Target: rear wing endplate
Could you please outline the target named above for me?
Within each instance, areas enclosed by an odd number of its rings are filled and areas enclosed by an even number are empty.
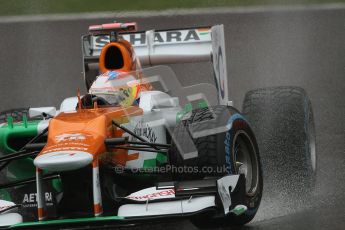
[[[162,30],[130,33],[118,35],[131,43],[135,51],[137,57],[143,66],[148,66],[164,64],[199,62],[211,62],[213,66],[215,82],[218,92],[219,104],[228,105],[229,100],[228,95],[227,71],[224,35],[224,29],[223,25],[217,25],[210,27],[194,28],[186,29]],[[92,82],[98,74],[98,61],[101,50],[103,46],[109,43],[109,36],[105,35],[94,36],[89,34],[82,37],[82,43],[85,79],[88,86],[88,80]]]

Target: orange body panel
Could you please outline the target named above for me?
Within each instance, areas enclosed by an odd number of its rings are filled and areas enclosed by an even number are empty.
[[[134,71],[141,68],[138,65],[138,61],[135,56],[133,49],[130,44],[129,45],[127,41],[123,40],[117,42],[112,42],[108,44],[103,47],[99,58],[99,69],[100,73],[105,73],[105,72],[114,70],[124,72],[129,72]],[[111,47],[115,47],[119,49],[120,50],[123,62],[123,66],[122,68],[114,69],[110,69],[106,68],[106,55],[108,51],[109,47],[110,49]],[[116,58],[115,56],[113,62],[117,62]]]
[[[103,211],[103,209],[101,205],[99,204],[95,204],[94,207],[94,212],[96,216],[100,215]]]
[[[65,112],[59,114],[50,120],[48,134],[47,142],[45,146],[35,159],[34,163],[36,167],[36,177],[38,213],[39,220],[44,220],[46,216],[44,192],[42,185],[42,169],[50,171],[66,171],[75,170],[92,164],[92,179],[93,201],[94,215],[99,217],[103,213],[98,161],[103,158],[106,161],[110,161],[114,163],[125,164],[127,160],[139,158],[139,154],[134,154],[128,155],[128,151],[122,149],[113,154],[103,155],[107,150],[104,141],[106,138],[119,137],[123,136],[123,131],[113,127],[112,121],[115,120],[119,123],[128,123],[131,116],[138,116],[143,114],[142,110],[136,106],[107,107],[99,108],[96,101],[93,109],[83,109],[78,89],[78,107],[77,111]],[[132,45],[125,40],[111,42],[103,47],[99,59],[99,68],[100,74],[104,75],[109,71],[118,71],[123,73],[136,72],[136,79],[141,79],[141,68],[139,60],[136,57]],[[123,24],[112,23],[94,26],[91,26],[89,30],[94,33],[101,33],[105,30],[113,29],[118,30]],[[126,24],[126,30],[136,30],[136,23]],[[141,89],[140,83],[133,99],[136,100]]]
[[[38,208],[38,216],[39,220],[43,220],[46,216],[46,211],[42,208]]]
[[[82,151],[90,153],[96,158],[101,154],[105,152],[106,148],[104,141],[105,138],[115,137],[121,133],[113,131],[112,120],[114,119],[121,123],[128,122],[128,118],[131,116],[136,116],[142,114],[142,110],[136,106],[126,107],[128,108],[119,107],[115,107],[91,109],[84,109],[71,113],[62,113],[50,120],[47,144],[38,156],[48,153],[67,150]]]

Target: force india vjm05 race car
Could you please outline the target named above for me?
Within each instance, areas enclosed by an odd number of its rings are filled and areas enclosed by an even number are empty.
[[[315,169],[312,113],[309,101],[303,89],[292,87],[283,87],[253,90],[246,94],[243,111],[246,117],[233,107],[229,101],[223,25],[208,27],[159,31],[136,32],[136,23],[111,23],[89,27],[89,34],[82,37],[84,74],[88,94],[65,99],[58,110],[54,107],[17,109],[5,111],[0,114],[1,181],[0,190],[0,225],[4,228],[75,228],[105,227],[138,223],[169,218],[188,217],[197,227],[220,225],[224,226],[245,224],[253,219],[257,211],[262,197],[263,181],[258,145],[253,130],[259,133],[259,141],[274,149],[271,144],[265,142],[266,134],[261,125],[269,126],[265,113],[271,113],[289,126],[276,126],[275,130],[285,133],[293,133],[296,165],[294,173],[302,184],[306,184],[312,176]],[[197,62],[211,62],[216,86],[202,83],[185,87],[180,84],[171,68],[157,64]],[[266,174],[275,174],[275,178],[286,178],[285,174],[266,170]],[[272,164],[271,157],[264,156],[262,160]],[[289,138],[279,146],[290,145]]]

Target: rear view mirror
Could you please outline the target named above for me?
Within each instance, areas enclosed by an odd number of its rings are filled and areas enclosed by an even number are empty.
[[[150,111],[154,109],[159,109],[177,107],[179,106],[179,99],[176,97],[172,97],[169,95],[163,92],[157,91],[143,91],[142,93],[141,91],[140,102],[139,107],[143,109],[145,111]]]
[[[179,105],[177,97],[171,97],[169,96],[165,97],[161,95],[153,95],[151,99],[152,107],[152,109],[156,109],[167,108],[177,107]]]
[[[29,116],[30,118],[42,116],[45,118],[48,117],[54,117],[56,115],[56,111],[57,112],[55,107],[39,107],[37,108],[30,108],[29,111]]]

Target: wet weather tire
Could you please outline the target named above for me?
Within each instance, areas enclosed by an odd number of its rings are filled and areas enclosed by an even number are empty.
[[[250,221],[255,216],[261,200],[263,184],[262,179],[261,166],[259,156],[259,151],[254,134],[243,116],[235,109],[231,107],[221,106],[215,106],[215,107],[193,110],[188,118],[183,119],[176,127],[172,136],[172,147],[169,153],[170,159],[170,163],[174,166],[191,166],[199,169],[199,173],[178,172],[173,175],[175,180],[197,179],[215,176],[220,177],[229,174],[235,174],[244,173],[247,180],[246,183],[246,191],[244,201],[248,209],[244,214],[237,216],[230,214],[225,216],[222,208],[219,208],[215,213],[198,216],[191,219],[194,224],[199,227],[242,225]],[[177,145],[185,146],[187,137],[191,138],[198,152],[198,158],[183,160]],[[208,172],[201,171],[205,165],[208,169],[213,168],[214,172],[206,171]],[[208,130],[205,134],[200,130]],[[243,164],[239,167],[239,160]],[[225,169],[223,171],[217,169]],[[220,207],[222,203],[218,203]]]
[[[276,195],[280,197],[285,196],[289,197],[293,194],[301,195],[311,191],[315,182],[316,163],[315,140],[313,113],[310,101],[304,89],[297,87],[273,87],[254,90],[247,93],[244,100],[243,107],[243,113],[248,120],[256,136],[259,145],[265,183],[266,192],[272,195]]]

